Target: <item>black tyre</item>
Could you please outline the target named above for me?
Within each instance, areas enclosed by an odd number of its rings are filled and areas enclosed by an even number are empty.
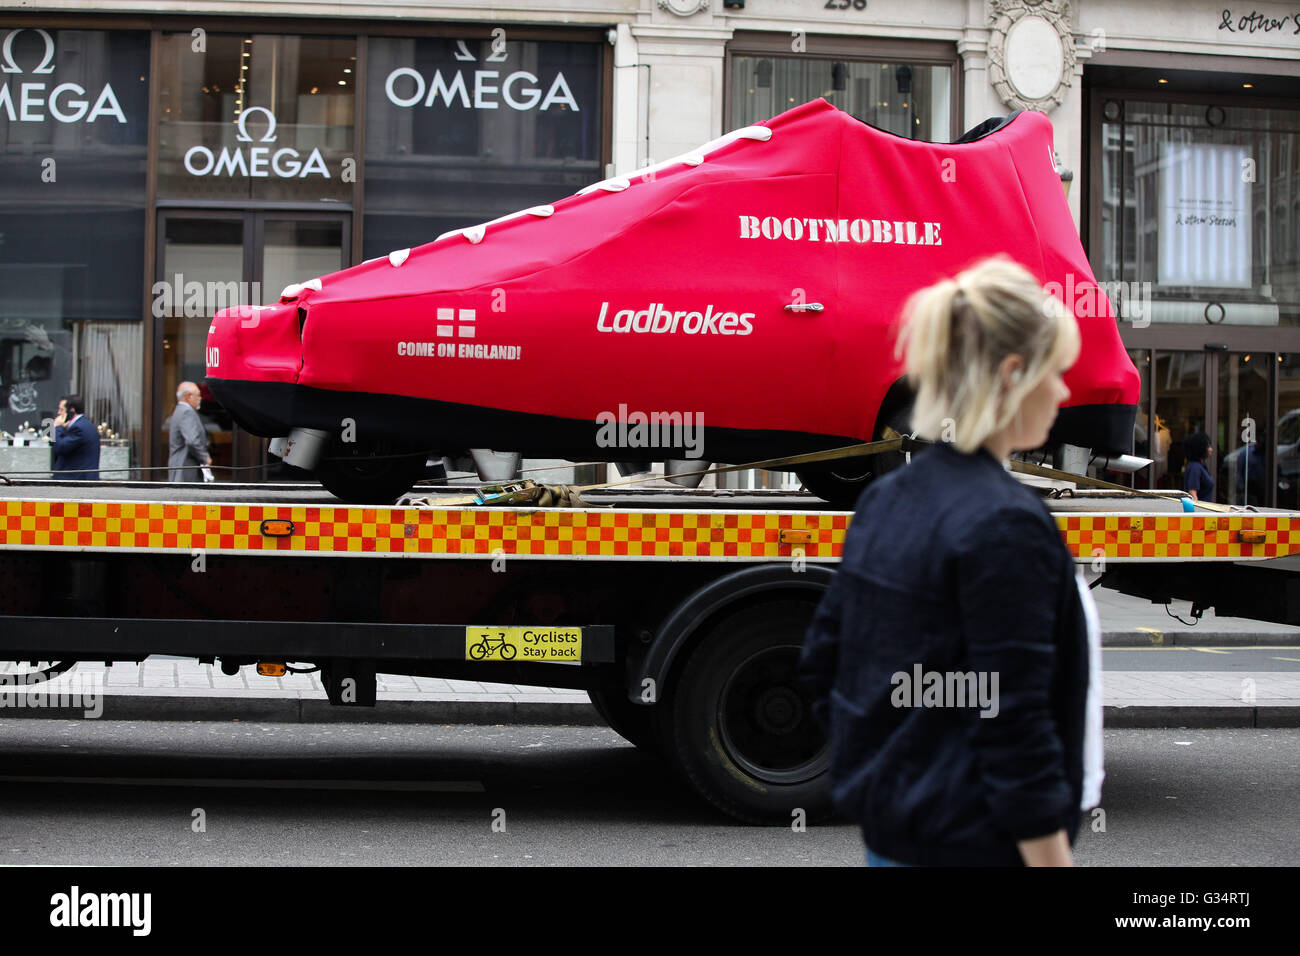
[[[897,451],[861,458],[854,458],[810,467],[797,473],[807,490],[841,509],[853,510],[863,490],[874,480],[906,464],[905,453]],[[901,437],[910,433],[911,402],[888,413],[872,440],[884,440]]]
[[[603,689],[587,689],[588,696],[600,716],[615,732],[640,749],[660,755],[663,749],[656,720],[658,709],[657,705],[638,705],[628,700],[622,686],[611,686]]]
[[[360,504],[391,504],[414,485],[423,475],[427,451],[400,447],[387,442],[347,443],[334,440],[314,470],[316,478],[334,496],[346,502]]]
[[[796,667],[804,635],[815,607],[808,602],[785,600],[751,606],[728,617],[703,636],[685,663],[666,700],[664,735],[671,748],[669,755],[689,783],[712,804],[733,817],[752,823],[792,823],[795,811],[802,808],[808,821],[823,818],[829,813],[829,748],[827,738],[812,716],[810,696],[796,677]]]

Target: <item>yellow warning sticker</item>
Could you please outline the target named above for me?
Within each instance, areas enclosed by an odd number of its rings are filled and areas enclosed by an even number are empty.
[[[485,626],[471,626],[466,628],[466,660],[481,661],[489,660],[556,661],[581,661],[582,631],[581,627]]]

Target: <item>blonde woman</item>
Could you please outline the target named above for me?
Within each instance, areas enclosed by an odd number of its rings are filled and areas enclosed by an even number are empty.
[[[1081,811],[1099,803],[1101,778],[1100,651],[1095,609],[1050,514],[1036,494],[1018,482],[1003,466],[1011,452],[1042,446],[1068,391],[1061,377],[1077,358],[1080,340],[1076,322],[1027,270],[1005,258],[984,261],[919,293],[908,303],[900,346],[916,398],[912,428],[937,443],[865,490],[846,538],[842,563],[810,627],[800,665],[815,695],[814,712],[830,732],[832,798],[840,811],[861,826],[869,865],[1069,865]]]

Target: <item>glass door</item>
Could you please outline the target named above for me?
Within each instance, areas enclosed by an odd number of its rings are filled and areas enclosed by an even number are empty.
[[[1156,350],[1149,386],[1155,397],[1154,420],[1148,427],[1150,449],[1146,456],[1154,459],[1152,467],[1152,487],[1159,489],[1183,489],[1187,456],[1188,438],[1206,430],[1206,376],[1207,354],[1202,351],[1172,351]]]
[[[1300,353],[1285,353],[1275,357],[1278,401],[1277,405],[1278,421],[1275,445],[1277,476],[1277,507],[1292,510],[1300,509]]]
[[[1273,395],[1272,380],[1276,358],[1272,352],[1255,353],[1219,353],[1218,358],[1214,438],[1219,453],[1216,483],[1216,501],[1221,504],[1266,506],[1272,504],[1273,437]]]
[[[251,280],[247,251],[248,240],[243,213],[199,214],[168,212],[162,214],[158,234],[158,267],[152,300],[157,342],[161,342],[161,360],[155,367],[159,369],[160,389],[155,391],[160,410],[153,460],[156,467],[167,464],[170,418],[177,405],[176,392],[182,381],[198,384],[202,397],[200,416],[208,433],[209,451],[218,480],[231,480],[235,461],[233,422],[204,387],[206,338],[211,316],[220,309],[235,304],[261,304],[250,300]],[[151,473],[160,480],[166,479],[166,471]]]
[[[159,239],[153,309],[158,373],[154,399],[161,409],[153,456],[156,465],[165,465],[168,453],[170,415],[177,405],[176,389],[184,380],[197,384],[201,394],[200,416],[208,432],[209,448],[218,481],[266,480],[269,472],[264,440],[242,431],[212,396],[204,383],[206,337],[211,318],[220,309],[235,306],[273,303],[285,286],[344,268],[351,243],[349,213],[318,213],[239,211],[164,210],[159,213]]]

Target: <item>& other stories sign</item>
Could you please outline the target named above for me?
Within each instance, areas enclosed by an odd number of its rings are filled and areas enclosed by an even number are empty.
[[[1221,12],[1218,30],[1226,33],[1262,36],[1273,35],[1300,37],[1300,11],[1279,15],[1262,13],[1252,8],[1245,12],[1231,8],[1224,8]]]

